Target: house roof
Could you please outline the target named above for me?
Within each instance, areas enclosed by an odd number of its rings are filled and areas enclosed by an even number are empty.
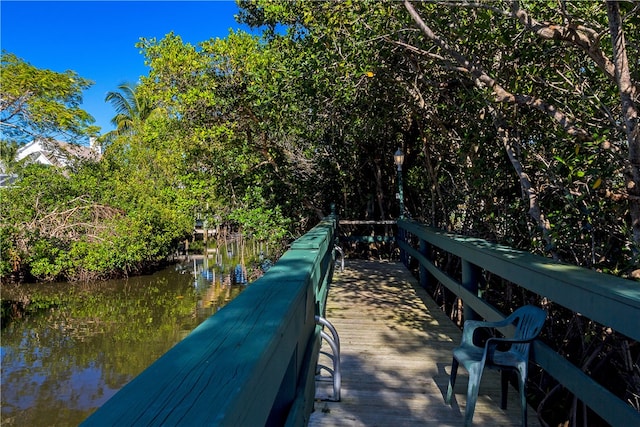
[[[18,177],[14,174],[10,174],[0,173],[0,187],[7,187],[12,185],[17,181]]]

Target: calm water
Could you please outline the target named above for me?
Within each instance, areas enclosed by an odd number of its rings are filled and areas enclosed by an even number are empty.
[[[196,327],[200,323],[240,293],[244,286],[231,284],[229,271],[225,272],[211,259],[191,260],[184,264],[171,267],[153,275],[86,285],[53,284],[45,285],[29,285],[29,292],[45,293],[60,301],[58,308],[45,311],[8,324],[1,330],[1,426],[76,426],[122,387]]]

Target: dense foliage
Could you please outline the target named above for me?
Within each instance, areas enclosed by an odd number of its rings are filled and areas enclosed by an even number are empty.
[[[640,214],[637,157],[640,150],[637,122],[638,7],[627,3],[471,2],[251,2],[241,2],[240,20],[263,30],[262,37],[240,32],[190,45],[174,34],[138,42],[150,70],[138,86],[124,84],[106,97],[115,106],[117,130],[102,138],[107,151],[99,165],[88,166],[62,182],[56,201],[22,189],[33,179],[45,190],[52,171],[24,170],[25,182],[6,192],[3,234],[5,252],[3,274],[36,253],[52,261],[57,250],[78,255],[32,272],[39,277],[74,276],[81,259],[87,259],[85,247],[137,248],[144,256],[129,254],[121,261],[104,260],[99,273],[136,270],[133,266],[163,257],[175,242],[189,234],[192,217],[204,218],[209,225],[234,224],[265,239],[277,240],[303,231],[335,201],[343,217],[388,219],[398,215],[392,154],[399,146],[407,153],[404,168],[407,213],[439,227],[480,236],[569,262],[625,276],[637,273]],[[50,135],[53,130],[90,134],[89,116],[78,108],[81,92],[90,83],[70,72],[59,74],[33,67],[9,53],[3,53],[3,127],[19,128],[32,135]],[[93,216],[94,226],[109,230],[80,238],[49,236],[43,229],[26,227],[51,213],[71,210]],[[15,148],[13,134],[3,132],[6,159]]]
[[[615,13],[606,4],[537,2],[404,2],[357,2],[319,3],[243,2],[243,19],[250,24],[287,25],[287,34],[267,31],[270,44],[291,48],[290,61],[301,94],[311,120],[307,131],[316,153],[330,153],[328,157],[313,157],[326,188],[321,192],[327,197],[336,197],[345,217],[394,217],[398,213],[393,189],[394,171],[390,156],[399,145],[406,152],[405,175],[406,205],[411,215],[434,225],[467,234],[473,234],[572,263],[624,275],[637,271],[640,210],[637,204],[639,139],[637,126],[638,78],[638,6],[621,3],[619,27],[615,27]],[[613,62],[623,54],[627,56],[629,82],[625,83]],[[616,30],[627,36],[623,44],[612,44],[610,32]]]
[[[128,194],[122,189],[118,199],[111,197],[113,180],[97,165],[90,165],[68,176],[53,168],[35,164],[24,168],[17,184],[2,191],[2,258],[0,266],[3,277],[10,277],[12,273],[30,276],[43,280],[67,279],[82,280],[120,276],[142,271],[166,258],[174,241],[183,236],[189,220],[176,214],[168,203],[172,201],[146,190],[145,197],[134,198],[131,193],[135,188],[127,187]]]

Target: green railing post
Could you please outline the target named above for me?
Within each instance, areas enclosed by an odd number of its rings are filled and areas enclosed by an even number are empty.
[[[478,295],[480,275],[480,268],[468,261],[463,259],[462,262],[462,286],[467,290],[477,296]],[[464,306],[464,319],[469,320],[478,319],[479,317],[475,311],[471,309],[469,305],[465,303]]]
[[[397,225],[397,240],[400,242],[406,243],[407,231],[401,226],[401,222],[402,221],[398,220]],[[407,268],[409,267],[408,262],[408,256],[407,252],[403,249],[401,245],[398,245],[400,252],[400,260]]]
[[[423,263],[420,263],[419,272],[420,285],[425,289],[426,289],[429,283],[430,279],[430,275],[426,267]],[[431,247],[425,239],[420,238],[419,249],[420,254],[424,256],[427,260],[432,261]]]

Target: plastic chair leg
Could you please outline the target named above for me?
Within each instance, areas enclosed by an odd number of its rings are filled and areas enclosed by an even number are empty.
[[[457,360],[453,357],[449,382],[447,392],[445,399],[445,404],[451,405],[452,401],[454,387],[456,379],[458,366],[459,364]]]
[[[472,426],[472,420],[478,396],[480,380],[482,375],[483,367],[476,364],[469,367],[469,381],[467,393],[467,399],[465,413],[465,426]]]
[[[526,388],[526,382],[527,372],[519,371],[518,379],[519,387],[521,408],[522,420],[522,426],[527,427],[527,404],[525,386]]]
[[[509,381],[511,374],[511,370],[505,369],[501,369],[501,409],[506,410],[507,408],[508,389]]]

